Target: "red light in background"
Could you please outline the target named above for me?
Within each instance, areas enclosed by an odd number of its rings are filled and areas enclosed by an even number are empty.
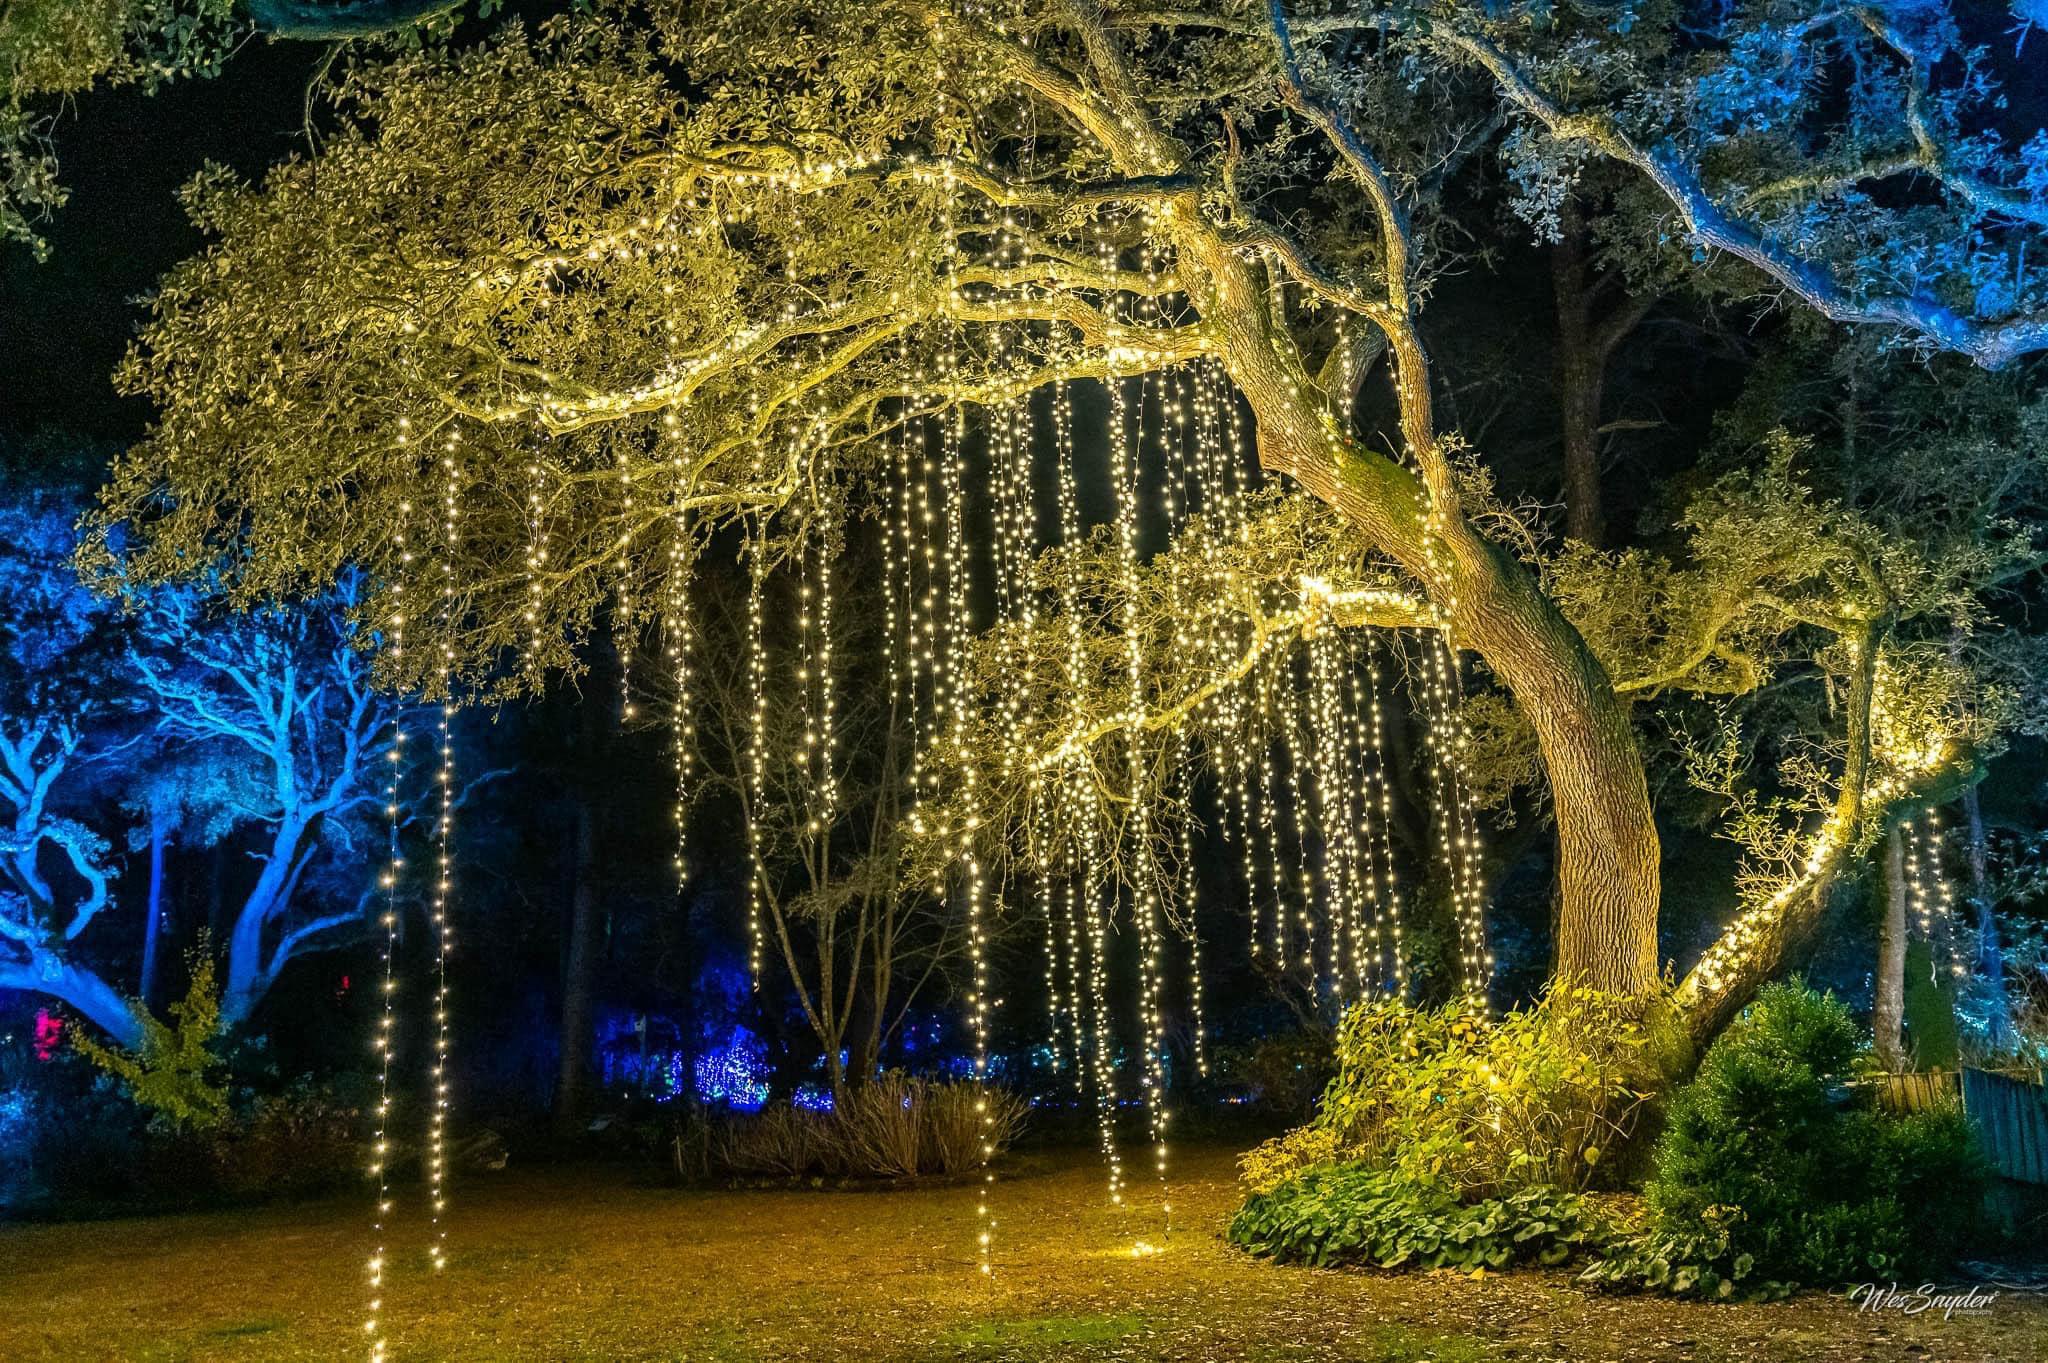
[[[33,1020],[33,1047],[35,1058],[40,1062],[48,1062],[52,1060],[61,1042],[64,1024],[63,1019],[46,1009],[38,1009]]]

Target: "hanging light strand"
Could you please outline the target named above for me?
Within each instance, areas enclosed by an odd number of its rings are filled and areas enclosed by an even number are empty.
[[[750,984],[753,991],[760,991],[765,953],[763,906],[765,879],[763,838],[761,826],[762,806],[766,796],[767,734],[766,680],[768,664],[764,617],[766,576],[768,571],[765,515],[756,515],[749,525],[747,541],[748,589],[746,628],[750,715],[751,719],[746,760],[746,786],[747,806],[746,835],[749,863],[747,906]]]
[[[384,1327],[383,1298],[387,1265],[387,1229],[395,1205],[390,1182],[391,1075],[396,1035],[397,954],[403,874],[401,781],[405,762],[405,724],[403,707],[394,710],[383,791],[387,831],[386,865],[380,879],[384,907],[380,922],[383,932],[378,1022],[373,1048],[378,1058],[379,1080],[369,1174],[377,1182],[372,1251],[366,1266],[369,1293],[365,1326],[370,1363],[386,1363],[388,1341]],[[392,537],[399,578],[392,592],[393,607],[385,621],[385,642],[395,673],[404,674],[408,587],[415,553],[408,540],[411,503],[403,500]],[[397,443],[403,447],[410,443],[410,420],[401,419]]]
[[[438,817],[435,825],[436,875],[431,903],[435,945],[434,1041],[430,1065],[431,1099],[425,1164],[430,1208],[430,1263],[436,1272],[446,1267],[447,1143],[450,1102],[449,1055],[451,1041],[447,963],[452,944],[452,897],[454,882],[452,847],[456,768],[453,733],[457,683],[454,640],[460,620],[454,566],[459,546],[462,485],[459,432],[451,430],[441,460],[444,477],[440,575],[442,582],[442,669],[438,727]]]

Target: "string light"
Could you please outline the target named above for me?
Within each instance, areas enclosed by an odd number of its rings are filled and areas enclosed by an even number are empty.
[[[1364,648],[1365,695],[1362,710],[1357,690],[1358,672],[1353,671],[1352,704],[1354,726],[1363,718],[1369,759],[1365,768],[1365,784],[1360,806],[1362,841],[1368,856],[1368,877],[1374,904],[1373,941],[1376,961],[1382,961],[1396,996],[1406,996],[1408,977],[1401,908],[1391,837],[1393,810],[1391,786],[1386,773],[1384,748],[1385,720],[1382,709],[1378,645],[1369,633]]]
[[[459,621],[454,569],[460,538],[460,498],[462,482],[458,460],[460,433],[452,429],[442,451],[443,503],[441,550],[443,661],[437,735],[439,808],[435,831],[437,871],[431,903],[435,943],[435,1033],[430,1068],[432,1098],[426,1144],[426,1171],[430,1216],[429,1262],[436,1272],[446,1267],[447,1131],[450,1106],[449,1060],[450,1032],[447,962],[452,942],[451,899],[453,884],[451,839],[455,802],[455,764],[452,722],[455,709],[454,639]]]
[[[689,876],[687,827],[695,751],[692,661],[693,635],[689,605],[689,586],[694,569],[695,543],[679,489],[673,517],[673,538],[669,558],[667,598],[664,613],[665,652],[671,683],[669,724],[674,797],[674,840],[673,869],[679,897],[683,893]]]
[[[1069,870],[1070,904],[1078,896],[1075,912],[1077,935],[1085,918],[1086,972],[1091,1016],[1093,1085],[1096,1097],[1097,1123],[1112,1204],[1121,1204],[1124,1181],[1122,1162],[1115,1131],[1116,1083],[1107,981],[1107,926],[1112,903],[1101,858],[1101,808],[1093,777],[1078,757],[1056,784],[1062,817],[1075,849],[1075,865]],[[1074,465],[1072,388],[1063,382],[1054,389],[1054,440],[1058,466],[1057,503],[1062,549],[1077,552],[1083,538]],[[1078,723],[1087,676],[1087,656],[1075,570],[1071,563],[1059,578],[1057,591],[1065,627],[1064,688],[1074,722]],[[1081,987],[1082,965],[1078,942],[1069,954],[1077,993]]]
[[[1902,833],[1906,879],[1910,890],[1919,937],[1927,944],[1931,962],[1939,969],[1939,958],[1946,955],[1950,976],[1961,979],[1968,971],[1961,953],[1955,949],[1952,890],[1941,866],[1942,840],[1938,815],[1929,807],[1905,818]]]
[[[383,1296],[387,1263],[386,1228],[395,1204],[390,1183],[391,1070],[396,1038],[396,960],[403,861],[401,851],[401,779],[406,751],[403,709],[394,712],[390,745],[385,754],[386,776],[383,789],[388,843],[386,867],[380,879],[384,907],[379,1019],[373,1048],[378,1057],[379,1079],[370,1170],[377,1186],[373,1232],[374,1245],[367,1264],[369,1299],[365,1326],[371,1363],[385,1363],[388,1342],[383,1327]],[[414,556],[408,541],[409,502],[403,502],[391,537],[402,576],[393,589],[394,606],[385,620],[385,642],[395,672],[403,673],[407,617],[404,575]],[[401,419],[397,444],[409,445],[410,420]]]
[[[1138,469],[1129,428],[1132,421],[1124,379],[1110,379],[1110,474],[1116,491],[1117,530],[1128,685],[1127,772],[1129,798],[1127,843],[1133,866],[1130,883],[1138,932],[1141,970],[1140,1013],[1143,1036],[1143,1072],[1141,1081],[1154,1153],[1154,1169],[1164,1194],[1167,1160],[1163,1025],[1160,994],[1162,968],[1157,880],[1154,866],[1145,749],[1142,739],[1145,698],[1142,639],[1138,609]],[[1161,1203],[1170,1225],[1170,1201]]]
[[[531,682],[537,685],[540,679],[540,661],[545,654],[542,626],[544,599],[544,581],[550,558],[549,534],[546,513],[546,470],[537,455],[527,462],[528,485],[525,501],[527,544],[525,559],[526,571],[526,599],[523,610],[527,631],[522,667]]]
[[[1188,947],[1188,987],[1192,1026],[1192,1060],[1197,1074],[1205,1077],[1209,1074],[1206,1041],[1207,1033],[1201,963],[1201,937],[1199,923],[1199,876],[1195,860],[1192,823],[1192,779],[1182,764],[1186,759],[1184,754],[1173,764],[1183,778],[1182,801],[1187,812],[1178,820],[1179,858],[1178,862],[1180,910],[1183,918],[1183,935]]]
[[[762,909],[765,880],[763,837],[760,821],[766,796],[767,720],[766,679],[768,662],[764,620],[764,596],[767,571],[764,517],[756,516],[749,526],[746,551],[749,580],[746,627],[751,720],[746,761],[747,820],[746,833],[749,862],[747,909],[750,987],[757,993],[761,986],[765,947]]]
[[[1484,916],[1485,893],[1481,884],[1479,839],[1463,769],[1464,755],[1470,744],[1470,732],[1460,712],[1460,689],[1455,660],[1439,629],[1421,643],[1422,683],[1433,779],[1437,790],[1437,831],[1439,856],[1448,880],[1458,930],[1460,982],[1467,999],[1480,1006],[1486,1005],[1494,959],[1485,937]]]

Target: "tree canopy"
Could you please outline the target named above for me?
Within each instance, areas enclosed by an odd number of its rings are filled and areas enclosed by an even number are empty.
[[[388,681],[429,691],[529,689],[568,669],[594,631],[687,627],[692,567],[708,547],[743,539],[758,571],[864,517],[886,521],[910,694],[921,695],[946,855],[978,873],[998,832],[1021,845],[1043,800],[1004,789],[1103,787],[1094,748],[1128,800],[1200,746],[1268,646],[1346,624],[1416,629],[1481,658],[1540,754],[1559,844],[1558,971],[1632,994],[1657,985],[1658,842],[1633,697],[1754,692],[1804,628],[1804,653],[1843,684],[1818,832],[1804,832],[1679,993],[1696,1017],[1723,1016],[1813,917],[1842,861],[1892,807],[1968,780],[1985,746],[1984,706],[1902,622],[1971,619],[1971,599],[2038,561],[2010,503],[2034,494],[2007,434],[1955,432],[1949,475],[1978,485],[1931,533],[1903,481],[1876,508],[1805,482],[1798,435],[1760,439],[1770,457],[1703,490],[1683,516],[1690,557],[1544,553],[1490,493],[1483,452],[1441,425],[1424,319],[1434,291],[1473,251],[1464,178],[1496,167],[1522,229],[1550,238],[1581,176],[1604,175],[1617,205],[1606,230],[1645,272],[1727,265],[1738,289],[1866,328],[1881,352],[2009,370],[2048,344],[2039,258],[2048,141],[1999,82],[2000,54],[1968,36],[1978,16],[1937,3],[1259,5],[911,4],[609,5],[351,63],[335,82],[334,127],[316,152],[248,186],[216,171],[190,185],[187,204],[213,244],[165,279],[121,382],[156,403],[158,424],[113,470],[87,562],[146,583],[214,573],[247,603],[311,595],[360,568]],[[1080,392],[1105,392],[1117,529],[1096,545],[1071,518],[1047,538],[1036,436]],[[1208,434],[1170,452],[1191,491],[1159,494],[1175,546],[1141,544],[1133,446],[1148,412]],[[993,472],[998,570],[978,588],[961,551],[967,450]],[[1171,832],[1130,805],[1133,884],[1156,880]],[[1446,709],[1433,738],[1443,764],[1474,742],[1472,722]],[[1248,496],[1250,459],[1312,497]],[[1385,376],[1392,418],[1360,423],[1360,386]],[[1455,690],[1455,663],[1434,661],[1432,688]]]

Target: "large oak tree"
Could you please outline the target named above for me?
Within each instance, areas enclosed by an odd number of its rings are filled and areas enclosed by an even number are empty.
[[[1739,690],[1760,618],[1826,630],[1846,684],[1833,805],[1810,840],[1679,986],[1679,1003],[1704,1031],[1772,969],[1886,809],[1968,778],[1975,735],[1934,723],[1905,734],[1887,711],[1889,645],[1906,603],[1866,537],[1816,510],[1797,544],[1733,535],[1654,638],[1592,630],[1614,563],[1548,579],[1497,537],[1471,473],[1484,456],[1441,427],[1423,319],[1433,280],[1456,256],[1450,179],[1475,151],[1503,159],[1528,223],[1548,235],[1581,165],[1609,163],[1658,250],[1735,261],[1765,291],[1906,346],[2000,368],[2048,344],[2038,259],[2048,138],[2000,127],[1992,68],[1940,4],[1409,4],[1390,6],[883,3],[594,5],[588,14],[349,68],[336,90],[338,126],[317,151],[250,187],[208,174],[189,193],[211,247],[167,278],[123,381],[158,404],[159,424],[116,468],[100,523],[133,527],[126,569],[146,580],[221,570],[251,601],[318,591],[353,564],[383,584],[372,622],[407,635],[391,679],[431,687],[486,678],[516,651],[529,679],[566,664],[601,613],[657,612],[675,571],[722,522],[801,511],[888,464],[893,431],[1006,406],[1065,382],[1118,382],[1178,365],[1218,366],[1255,419],[1258,461],[1306,488],[1356,541],[1355,571],[1384,589],[1347,597],[1346,623],[1431,629],[1482,659],[1536,735],[1560,849],[1556,968],[1606,989],[1647,996],[1658,987],[1659,840],[1630,698],[1673,688]],[[1356,429],[1350,383],[1383,353],[1400,438],[1382,449]],[[1152,696],[1168,712],[1209,682],[1167,668]],[[1299,584],[1297,564],[1267,565],[1276,583]]]

